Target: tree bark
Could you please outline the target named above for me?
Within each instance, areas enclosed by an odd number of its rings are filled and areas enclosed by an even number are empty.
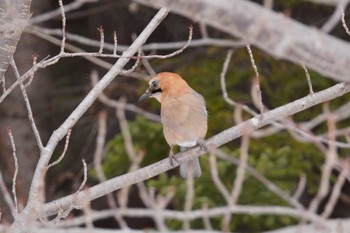
[[[16,50],[17,44],[26,25],[30,16],[30,12],[31,0],[4,0],[0,2],[0,23],[1,21],[0,30],[0,80],[4,75],[9,65],[11,59],[13,55]]]

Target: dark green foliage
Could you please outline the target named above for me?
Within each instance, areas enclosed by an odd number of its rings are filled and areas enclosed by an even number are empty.
[[[155,162],[168,156],[169,148],[164,139],[161,124],[148,121],[141,117],[137,117],[134,121],[130,121],[129,124],[130,133],[131,133],[136,153],[142,152],[145,156],[141,165],[142,166],[150,164]],[[108,150],[105,159],[103,163],[103,168],[107,176],[107,177],[111,177],[122,174],[126,173],[130,166],[130,161],[124,147],[124,141],[122,136],[123,135],[119,134],[108,143]]]

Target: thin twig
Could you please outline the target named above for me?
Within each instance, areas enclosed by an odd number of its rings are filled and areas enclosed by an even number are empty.
[[[141,57],[141,50],[139,50],[137,54],[138,54],[137,57],[135,64],[129,69],[128,70],[124,70],[120,73],[123,74],[128,74],[133,72],[139,64]]]
[[[184,207],[184,212],[185,214],[190,212],[192,210],[194,197],[194,192],[195,194],[194,187],[194,180],[193,176],[189,175],[187,179],[186,180],[186,191]],[[185,231],[189,231],[191,229],[190,220],[187,218],[185,218],[183,222],[183,227]],[[188,173],[189,174],[193,174],[193,166],[190,166],[194,164],[190,164],[189,168]]]
[[[56,165],[61,162],[65,155],[67,151],[69,143],[72,130],[70,129],[69,129],[66,136],[66,139],[63,152],[62,153],[58,159],[47,166],[47,170],[48,169]]]
[[[7,129],[11,144],[12,150],[12,154],[14,159],[14,163],[15,169],[12,181],[12,190],[14,202],[15,211],[14,214],[15,219],[18,214],[19,209],[18,208],[18,204],[16,190],[16,182],[18,174],[18,161],[16,151],[16,147],[14,139],[11,128],[9,126]]]
[[[202,220],[203,218],[203,223],[205,227],[206,230],[213,230],[213,227],[210,221],[210,218],[207,213],[208,213],[208,203],[202,203],[202,210],[204,213],[203,217]]]
[[[118,45],[117,34],[115,30],[113,33],[114,48],[113,46],[113,55],[116,56],[117,55],[117,51]]]
[[[30,121],[33,132],[38,146],[41,152],[42,149],[43,151],[43,144],[41,139],[40,134],[35,122],[31,106],[26,90],[21,80],[21,78],[16,65],[14,59],[12,58],[10,63],[15,73],[16,77],[19,82],[20,90],[21,88],[22,94],[24,99],[28,114],[29,121]]]
[[[34,78],[34,74],[35,74],[33,71],[32,75],[30,75],[28,82],[25,84],[24,85],[25,88],[29,87],[32,82]],[[37,63],[37,60],[39,55],[35,54],[33,55],[32,56],[33,61],[32,64],[34,67]],[[22,77],[21,78],[22,80]]]
[[[236,204],[238,200],[238,198],[241,192],[243,183],[244,181],[245,171],[247,166],[248,160],[248,152],[249,148],[250,138],[249,134],[244,133],[242,136],[242,140],[240,150],[240,161],[236,172],[236,176],[231,194],[231,198],[233,203]]]
[[[254,116],[258,115],[257,113],[252,110],[246,105],[242,105],[238,103],[231,99],[228,95],[226,84],[226,79],[225,79],[228,69],[233,53],[233,50],[231,49],[229,50],[228,51],[224,62],[220,75],[220,82],[222,94],[224,99],[229,105],[234,106],[238,106],[243,109],[247,112]]]
[[[264,107],[263,103],[262,102],[262,96],[260,86],[260,76],[256,65],[252,51],[250,46],[247,42],[246,46],[250,59],[252,67],[253,67],[255,74],[255,80],[253,80],[253,88],[255,87],[258,100],[257,98],[257,103],[259,110],[260,108],[261,117],[263,117]]]
[[[233,206],[236,205],[239,196],[241,192],[244,180],[246,167],[247,167],[248,157],[248,153],[250,138],[249,134],[244,132],[242,136],[242,140],[240,150],[240,159],[238,167],[236,173],[236,177],[232,188],[230,197],[231,201],[229,204]],[[229,232],[230,230],[230,224],[232,216],[231,213],[227,213],[224,217],[222,223],[222,231],[225,232]]]
[[[313,94],[314,93],[313,89],[310,75],[306,66],[303,64],[302,66],[305,72],[306,78],[307,78],[307,82],[309,87],[309,94]]]
[[[227,203],[230,203],[231,201],[230,194],[229,192],[221,180],[218,173],[216,157],[214,153],[210,153],[209,159],[210,171],[212,179],[219,192],[220,192],[225,199]]]
[[[289,216],[300,218],[304,217],[309,220],[313,222],[318,220],[319,218],[317,215],[309,213],[305,211],[301,210],[297,210],[293,208],[280,206],[249,205],[236,205],[232,208],[227,206],[223,206],[215,207],[208,209],[207,212],[202,211],[202,209],[192,210],[187,216],[184,211],[174,210],[163,210],[162,214],[165,219],[173,219],[177,220],[182,221],[187,218],[192,221],[198,219],[203,218],[206,214],[209,218],[222,217],[225,213],[229,212],[233,214],[246,214],[251,216],[264,215]],[[123,217],[143,218],[147,217],[152,218],[157,214],[153,209],[145,208],[128,208],[120,211]],[[78,226],[84,223],[84,216],[80,216],[73,219],[68,219],[61,222],[56,225],[62,227],[67,227]],[[104,210],[102,211],[93,211],[92,216],[95,221],[108,218],[114,216],[114,210]]]
[[[46,13],[35,16],[34,16],[30,19],[30,23],[35,24],[42,23],[51,19],[61,16],[61,10],[62,9],[58,8],[54,10]],[[83,5],[90,2],[95,2],[99,0],[75,0],[70,3],[66,5],[65,6],[65,11],[66,13],[72,11],[76,9],[78,9]]]
[[[329,18],[326,23],[323,24],[320,30],[325,33],[330,33],[339,22],[341,19],[344,8],[346,8],[347,3],[348,5],[348,0],[338,0],[335,8],[332,15]]]
[[[96,147],[94,157],[94,165],[96,172],[98,178],[101,183],[107,180],[102,167],[103,152],[104,150],[107,132],[107,116],[108,116],[106,111],[101,111],[98,115],[98,131],[96,139]],[[110,193],[106,195],[106,196],[108,204],[109,205],[111,209],[115,210],[115,215],[113,216],[116,221],[122,229],[126,229],[128,228],[127,224],[124,219],[123,219],[119,213],[119,210],[116,202],[114,198],[112,193]]]
[[[3,94],[6,90],[6,81],[5,76],[1,76],[3,77],[0,77],[0,82],[2,85]]]
[[[233,106],[235,106],[238,104],[230,98],[229,97],[227,91],[225,77],[227,73],[229,65],[230,62],[232,57],[233,51],[231,48],[227,53],[223,66],[222,70],[220,74],[220,80],[221,88],[224,100],[229,104]]]
[[[342,18],[341,19],[343,28],[344,28],[346,33],[350,36],[350,31],[346,23],[345,18],[345,14],[343,9],[342,14]]]
[[[349,173],[349,165],[350,159],[344,159],[343,164],[344,162],[343,168],[338,177],[337,180],[332,189],[332,192],[327,204],[326,205],[322,214],[321,215],[322,218],[325,219],[329,217],[332,213],[337,202],[343,186],[346,181],[346,177]]]
[[[104,35],[104,30],[102,26],[100,26],[96,29],[99,31],[100,37],[100,45],[98,53],[102,54],[103,53],[104,43],[105,42]]]
[[[84,177],[82,182],[80,186],[76,192],[77,195],[81,190],[82,190],[86,183],[87,179],[87,165],[84,159],[82,159],[83,167],[84,168],[83,171],[84,176],[82,177]]]
[[[16,207],[14,202],[11,197],[10,193],[6,185],[1,172],[0,170],[0,189],[3,196],[4,200],[10,209],[12,216],[15,217],[16,215]]]
[[[313,200],[311,202],[309,207],[309,211],[314,212],[316,212],[321,202],[326,196],[327,195],[329,190],[330,180],[332,173],[333,168],[337,159],[337,148],[334,144],[330,144],[326,155],[325,156],[325,161],[322,167],[322,171],[319,188],[317,193]],[[324,111],[327,116],[328,131],[329,139],[333,141],[335,140],[336,125],[335,123],[333,114],[330,112],[329,107],[329,102],[323,104],[324,108]]]
[[[66,37],[66,18],[64,8],[63,1],[61,0],[59,0],[59,4],[61,13],[62,23],[62,31],[61,48],[60,53],[64,53]]]
[[[307,179],[305,174],[301,174],[297,187],[293,195],[293,199],[298,200],[301,196],[303,192],[305,189],[307,183]]]
[[[202,38],[198,39],[193,39],[188,47],[217,46],[231,48],[240,48],[245,46],[245,43],[242,41],[236,41],[227,39],[209,38]],[[171,42],[153,43],[143,45],[141,49],[144,51],[167,50],[172,50],[182,48],[186,41],[179,41],[175,42]],[[71,41],[77,42],[83,45],[91,46],[99,48],[100,44],[100,41],[91,39],[72,33],[66,32],[66,37]],[[47,35],[62,36],[62,32],[61,29],[51,29],[40,27],[36,25],[31,25],[31,27],[41,31]],[[113,44],[109,43],[105,43],[105,49],[112,51],[115,49],[115,40]],[[123,51],[127,50],[128,46],[124,45],[118,45],[117,51],[123,52]]]

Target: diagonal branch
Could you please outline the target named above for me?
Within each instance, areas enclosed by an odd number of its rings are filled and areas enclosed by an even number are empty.
[[[199,23],[203,23],[234,36],[246,40],[252,45],[256,46],[275,57],[288,60],[297,64],[303,63],[307,67],[325,76],[338,81],[349,81],[350,65],[350,54],[346,51],[350,51],[350,45],[346,42],[324,33],[310,26],[305,25],[292,19],[287,17],[280,13],[269,10],[251,1],[239,0],[232,1],[228,0],[194,0],[190,1],[186,0],[133,0],[138,3],[155,8],[166,7],[173,13],[179,14]]]
[[[45,168],[48,164],[58,143],[76,123],[113,79],[122,72],[123,67],[127,64],[130,59],[129,57],[133,56],[146,41],[151,34],[166,16],[168,14],[168,10],[162,7],[142,32],[139,37],[135,40],[128,50],[123,53],[123,58],[120,58],[115,64],[94,87],[60,127],[53,132],[47,144],[41,152],[40,158],[36,168],[31,186],[27,205],[24,210],[16,220],[11,229],[12,232],[17,232],[21,229],[25,229],[28,222],[32,218],[38,217],[32,214],[40,204],[37,198],[45,172]]]
[[[258,115],[248,120],[230,128],[214,136],[206,141],[207,146],[219,147],[239,137],[244,133],[248,133],[254,130],[262,127],[275,121],[283,119],[323,102],[325,102],[350,92],[350,84],[340,83],[324,90],[300,99],[264,113],[264,118],[262,118]],[[148,179],[173,168],[167,158],[158,162],[145,167],[133,172],[116,177],[105,182],[94,186],[81,192],[77,195],[70,195],[46,204],[44,206],[41,210],[41,214],[44,216],[48,216],[53,215],[64,209],[69,208],[73,202],[76,207],[82,205],[84,198],[88,198],[90,201],[105,195],[111,192],[119,189]],[[205,153],[198,146],[189,150],[182,152],[177,155],[178,160],[182,163],[192,159],[196,158]]]

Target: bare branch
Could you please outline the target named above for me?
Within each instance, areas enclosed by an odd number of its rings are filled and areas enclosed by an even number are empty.
[[[35,123],[34,117],[32,111],[31,105],[25,88],[21,80],[17,67],[13,58],[11,60],[11,65],[15,73],[16,77],[19,82],[20,87],[24,99],[28,114],[28,117],[30,121],[32,129],[33,130],[36,141],[39,148],[41,151],[43,148],[43,146],[39,131]]]
[[[85,185],[87,180],[87,166],[85,160],[83,159],[82,161],[84,170],[83,171],[84,176],[82,177],[84,177],[82,182],[80,186],[76,192],[77,195],[80,191],[81,193],[81,191]]]
[[[117,55],[117,50],[118,46],[117,35],[116,31],[114,31],[113,34],[114,47],[113,48],[113,55]]]
[[[342,19],[341,17],[342,23],[342,25],[345,30],[345,31],[350,37],[350,31],[346,23],[345,18],[345,14],[343,10],[342,15]]]
[[[347,4],[348,4],[348,0],[338,0],[334,11],[332,15],[328,20],[322,27],[321,30],[322,31],[326,33],[330,33],[339,22],[340,21],[342,17],[343,9],[346,8]]]
[[[184,207],[184,211],[185,215],[191,211],[193,207],[194,196],[195,192],[194,187],[194,180],[193,176],[189,175],[187,179],[186,180],[186,193]],[[183,227],[185,231],[189,231],[191,228],[190,220],[187,218],[185,218],[183,222]],[[193,166],[190,166],[193,164],[190,164],[189,169],[187,172],[190,174],[193,174]]]
[[[96,29],[99,31],[100,35],[100,45],[98,53],[102,54],[103,53],[104,43],[105,42],[104,37],[104,30],[102,26],[100,26]]]
[[[66,20],[64,8],[63,1],[61,0],[58,1],[59,3],[61,13],[62,23],[62,31],[61,48],[61,52],[59,53],[64,53],[65,44],[66,38]]]
[[[293,195],[293,199],[298,200],[302,194],[302,193],[305,189],[307,182],[306,176],[305,174],[301,174],[297,187]]]
[[[96,140],[96,147],[94,157],[94,165],[99,181],[102,182],[106,181],[107,179],[104,173],[102,166],[103,152],[105,144],[106,137],[107,131],[107,114],[105,111],[101,111],[98,115],[98,132]],[[110,193],[106,195],[108,204],[109,205],[111,209],[115,210],[115,215],[113,216],[114,218],[117,222],[123,229],[128,228],[127,224],[124,220],[119,213],[117,204],[112,194]]]
[[[247,42],[246,46],[250,59],[252,67],[253,67],[255,73],[255,77],[253,80],[252,91],[253,103],[257,106],[260,111],[262,117],[263,117],[264,107],[263,103],[262,102],[262,97],[260,85],[260,75],[258,71],[250,45]],[[256,100],[256,101],[253,100],[257,99]],[[254,98],[255,97],[257,98]]]
[[[201,38],[199,39],[195,39],[191,40],[191,42],[188,47],[213,46],[217,46],[231,48],[238,48],[246,46],[244,41],[236,41],[227,39],[211,38]],[[169,42],[155,43],[145,44],[141,47],[142,51],[168,50],[178,49],[182,48],[187,41],[178,41],[174,42]],[[66,32],[66,37],[71,41],[77,42],[83,45],[91,46],[99,48],[100,46],[100,41],[91,39],[78,35],[72,33]],[[30,27],[47,35],[62,36],[62,32],[61,29],[50,29],[32,25]],[[115,56],[118,51],[122,52],[127,50],[129,46],[123,45],[118,45],[116,48],[117,38],[115,36],[113,44],[109,43],[105,43],[104,48],[111,51],[116,51]],[[53,36],[49,38],[54,38]],[[41,37],[41,35],[37,35]]]
[[[322,214],[321,213],[321,217],[325,219],[329,217],[331,214],[337,202],[343,186],[346,180],[346,177],[349,173],[349,165],[350,159],[348,158],[343,160],[344,165],[342,170],[339,175],[335,184],[333,188],[332,187],[332,192],[328,202],[326,205],[324,210]]]
[[[69,129],[66,136],[66,139],[63,151],[61,155],[58,159],[47,166],[47,170],[48,169],[56,165],[61,162],[65,155],[67,151],[72,130],[70,129]]]
[[[16,206],[14,202],[11,197],[10,193],[4,181],[1,171],[0,172],[0,189],[3,196],[4,200],[10,209],[12,216],[15,217],[16,215]],[[0,211],[1,212],[1,208]],[[1,217],[0,219],[1,221]],[[1,216],[1,213],[0,214]]]
[[[9,126],[7,130],[8,132],[8,133],[11,143],[13,155],[14,160],[15,170],[12,181],[12,191],[14,203],[14,207],[15,213],[14,211],[14,216],[15,218],[18,214],[18,204],[16,190],[16,181],[18,173],[18,161],[16,152],[16,148],[14,139],[11,128]]]
[[[320,203],[326,196],[328,192],[330,183],[330,179],[332,172],[332,170],[337,160],[337,148],[335,145],[331,144],[330,143],[327,153],[325,157],[325,161],[322,167],[322,173],[320,181],[320,185],[317,193],[313,200],[311,202],[309,207],[309,211],[316,212],[318,208]],[[330,112],[329,107],[329,103],[324,103],[324,111],[327,116],[328,130],[329,139],[333,141],[335,140],[335,136],[334,132],[336,131],[336,126],[333,115]]]
[[[310,75],[308,71],[308,70],[305,65],[302,65],[305,72],[306,78],[307,78],[307,82],[309,87],[309,93],[312,94],[314,93],[313,89]]]
[[[31,74],[28,81],[24,86],[25,88],[29,87],[33,80],[34,78],[34,74],[35,74],[33,71],[32,76]],[[33,63],[32,63],[34,67],[37,63],[38,56],[39,55],[35,54],[31,57],[33,58]],[[22,80],[22,77],[21,78]]]
[[[57,17],[61,16],[61,8],[59,8],[52,11],[32,17],[29,21],[33,24],[41,23]],[[75,0],[70,3],[64,6],[66,14],[67,13],[76,9],[78,9],[85,4],[91,2],[95,2],[99,0]]]

